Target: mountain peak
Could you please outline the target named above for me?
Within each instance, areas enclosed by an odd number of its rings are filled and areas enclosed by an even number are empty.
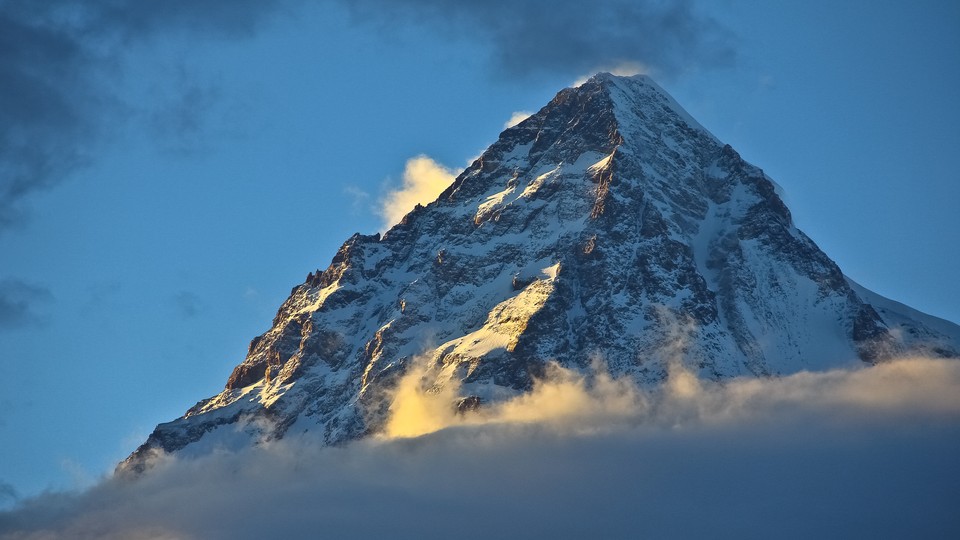
[[[637,81],[654,85],[656,85],[652,78],[645,74],[639,73],[627,75],[619,75],[604,71],[602,71],[595,74],[584,81],[585,82],[601,83],[605,81]]]
[[[539,112],[504,133],[508,140],[525,140],[524,134],[549,133],[553,134],[576,133],[584,137],[584,142],[601,151],[609,151],[611,147],[602,143],[621,144],[624,137],[639,139],[631,146],[643,146],[646,138],[663,136],[664,129],[673,126],[678,130],[698,132],[707,137],[711,143],[723,146],[713,134],[693,118],[671,95],[648,76],[642,74],[623,76],[601,71],[577,86],[562,90]],[[688,138],[690,134],[674,133],[675,139]],[[567,124],[557,125],[562,120]],[[496,143],[491,149],[497,149]]]
[[[565,89],[533,116],[506,131],[432,203],[414,210],[382,237],[357,235],[345,242],[328,267],[295,287],[274,318],[271,328],[251,342],[247,356],[234,370],[222,392],[193,406],[184,417],[158,427],[122,468],[140,469],[152,451],[203,452],[219,444],[249,444],[293,434],[310,434],[332,445],[382,429],[394,384],[415,365],[427,390],[454,384],[462,392],[454,406],[481,406],[527,390],[551,362],[580,371],[601,357],[613,375],[631,377],[643,385],[663,383],[670,363],[681,362],[700,377],[717,380],[743,376],[766,376],[876,362],[908,352],[960,357],[960,327],[937,321],[851,285],[835,263],[795,226],[769,178],[704,129],[649,77],[599,74],[578,87]]]
[[[609,73],[599,73],[593,77],[598,84],[606,86],[616,106],[616,110],[620,111],[626,121],[627,117],[633,121],[637,121],[638,112],[654,104],[667,108],[688,126],[702,132],[719,144],[718,139],[691,115],[664,89],[650,77],[644,74],[625,76],[613,75]],[[647,120],[641,117],[640,121]]]

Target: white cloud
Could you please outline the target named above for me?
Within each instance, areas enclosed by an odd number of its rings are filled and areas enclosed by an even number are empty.
[[[510,128],[518,124],[524,120],[530,117],[533,113],[529,111],[516,111],[511,114],[509,119],[503,124],[504,129]]]
[[[232,538],[324,536],[334,538],[445,538],[548,537],[552,538],[853,537],[959,537],[955,482],[960,472],[955,450],[960,442],[960,361],[910,359],[859,370],[800,374],[774,379],[742,379],[721,383],[691,380],[677,362],[668,385],[645,390],[624,379],[611,378],[601,367],[583,375],[556,367],[528,394],[469,416],[441,413],[442,422],[418,437],[371,440],[327,449],[293,438],[238,452],[223,451],[198,459],[161,458],[155,468],[138,480],[111,479],[76,495],[49,493],[21,504],[15,512],[0,513],[0,538]],[[397,391],[394,407],[447,407],[457,392],[447,387],[434,400],[415,405],[422,393]]]
[[[447,168],[425,155],[420,155],[407,161],[403,175],[403,184],[400,189],[388,192],[381,202],[379,213],[383,220],[383,230],[388,229],[397,223],[418,204],[426,204],[436,199],[443,190],[447,188],[461,171]]]

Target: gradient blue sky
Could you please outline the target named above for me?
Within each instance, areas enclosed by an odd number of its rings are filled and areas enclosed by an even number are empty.
[[[509,13],[508,2],[464,2],[452,9],[432,0],[339,2],[329,1],[219,2],[130,3],[87,27],[44,11],[73,4],[67,0],[48,3],[0,2],[0,77],[0,198],[0,507],[17,494],[87,485],[132,451],[155,426],[220,390],[252,338],[267,329],[278,305],[309,271],[324,267],[351,233],[379,230],[378,202],[399,184],[406,160],[420,154],[457,169],[494,141],[512,112],[541,108],[556,92],[582,76],[628,62],[642,64],[696,119],[782,185],[795,220],[851,277],[875,291],[933,315],[960,322],[960,218],[960,175],[954,161],[960,146],[960,5],[955,2],[688,2],[665,16],[655,2],[608,2],[581,14],[575,2],[558,2],[550,13]]]

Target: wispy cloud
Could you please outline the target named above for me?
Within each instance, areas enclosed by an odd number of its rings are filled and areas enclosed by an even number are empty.
[[[44,317],[37,307],[53,301],[53,295],[46,287],[27,283],[18,279],[9,278],[0,280],[0,331],[42,324]]]
[[[199,296],[189,291],[181,291],[172,296],[172,302],[179,316],[183,319],[190,319],[195,317],[203,310],[203,303]]]
[[[9,504],[19,499],[19,495],[16,489],[11,484],[1,481],[0,482],[0,508],[4,508]]]
[[[203,37],[244,38],[252,35],[273,12],[294,0],[242,1],[227,4],[210,0],[154,2],[119,0],[108,2],[84,2],[77,0],[52,0],[46,1],[8,0],[0,10],[0,232],[20,223],[26,214],[23,201],[32,193],[51,187],[94,159],[96,141],[123,117],[124,98],[113,91],[123,71],[124,51],[163,32],[184,32]],[[170,103],[176,110],[187,113],[170,117],[189,133],[190,123],[201,117],[193,115],[210,96],[206,89],[189,85]]]
[[[426,204],[436,199],[453,181],[460,171],[447,168],[424,154],[410,159],[406,163],[403,175],[402,186],[398,189],[387,192],[383,198],[378,212],[383,220],[383,230],[388,229],[397,223],[418,204]]]
[[[512,77],[541,73],[559,74],[574,77],[583,73],[626,63],[641,64],[661,75],[671,75],[690,69],[730,65],[735,57],[734,38],[720,23],[698,12],[694,2],[684,0],[668,2],[657,0],[603,0],[592,2],[573,0],[529,0],[522,2],[503,0],[470,0],[455,2],[439,0],[354,0],[345,4],[358,20],[394,24],[398,21],[430,25],[432,29],[454,38],[474,39],[490,47],[493,61],[501,74]]]
[[[518,124],[524,120],[530,117],[533,113],[529,111],[516,111],[511,114],[509,119],[504,123],[503,127],[506,129],[514,126]]]
[[[160,99],[154,110],[148,112],[148,123],[162,149],[168,153],[186,155],[202,152],[208,148],[204,139],[207,111],[212,110],[222,97],[222,90],[218,85],[201,82],[198,77],[187,73],[181,68],[177,77],[177,82],[171,94]]]
[[[349,185],[343,188],[343,193],[349,197],[351,201],[351,210],[354,215],[359,214],[362,210],[366,210],[370,202],[370,194],[357,186]]]
[[[531,537],[583,538],[712,537],[719,531],[737,537],[955,537],[960,531],[954,484],[960,469],[955,452],[960,439],[960,361],[910,359],[859,370],[800,374],[774,379],[744,379],[719,383],[683,379],[683,369],[670,374],[681,381],[652,391],[604,374],[602,368],[586,375],[555,368],[532,392],[472,416],[453,415],[445,427],[417,437],[384,438],[328,449],[294,437],[237,452],[220,450],[199,459],[160,457],[155,468],[138,479],[111,478],[79,495],[49,493],[21,503],[14,512],[0,513],[0,538],[225,538],[322,534],[332,537],[450,538]]]

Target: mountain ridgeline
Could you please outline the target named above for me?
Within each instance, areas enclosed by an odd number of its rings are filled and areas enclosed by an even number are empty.
[[[412,364],[422,368],[427,389],[458,381],[461,407],[477,407],[528,390],[549,362],[584,371],[599,357],[614,376],[630,376],[643,386],[662,383],[670,363],[679,361],[703,378],[761,377],[874,363],[905,354],[960,357],[960,327],[883,298],[857,285],[795,225],[773,182],[696,122],[649,78],[599,74],[577,87],[563,90],[539,112],[507,130],[432,203],[415,209],[384,235],[355,235],[346,241],[326,270],[310,273],[281,306],[269,330],[251,342],[247,358],[234,369],[222,393],[198,403],[179,419],[161,425],[118,469],[139,471],[156,450],[196,456],[217,447],[243,447],[265,440],[307,434],[333,445],[381,430],[388,411],[391,389]]]

